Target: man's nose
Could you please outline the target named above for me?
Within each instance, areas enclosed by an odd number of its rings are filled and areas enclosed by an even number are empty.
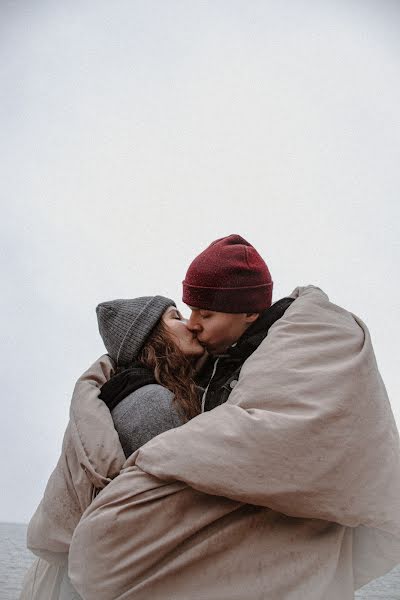
[[[189,318],[189,319],[186,324],[187,327],[190,331],[194,332],[198,332],[201,330],[201,326],[199,322],[197,320],[194,314],[192,313]]]

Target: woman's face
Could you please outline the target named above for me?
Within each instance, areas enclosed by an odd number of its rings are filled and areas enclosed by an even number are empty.
[[[164,313],[162,317],[163,324],[175,343],[187,358],[198,358],[205,352],[204,347],[199,342],[194,334],[188,330],[186,325],[187,320],[183,318],[181,314],[175,306],[170,306]]]

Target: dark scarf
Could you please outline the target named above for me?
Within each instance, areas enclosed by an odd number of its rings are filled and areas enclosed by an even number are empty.
[[[263,312],[260,316],[245,332],[239,340],[236,345],[232,346],[228,349],[227,354],[230,358],[239,358],[244,361],[256,350],[262,341],[267,335],[270,328],[274,323],[282,317],[287,309],[295,299],[289,297],[285,297],[276,302]]]
[[[113,377],[101,387],[101,392],[99,398],[103,400],[111,412],[125,397],[143,386],[156,383],[154,376],[151,370],[148,369],[137,362],[130,367],[124,370]]]
[[[289,297],[285,297],[276,302],[260,314],[259,318],[246,330],[237,343],[227,349],[226,353],[218,356],[210,357],[198,374],[196,378],[197,383],[205,389],[208,385],[213,370],[213,366],[217,358],[221,358],[219,371],[221,375],[221,380],[218,376],[214,378],[214,388],[220,381],[224,382],[226,378],[242,365],[247,359],[258,347],[267,335],[270,328],[274,323],[282,317],[287,309],[295,299]]]

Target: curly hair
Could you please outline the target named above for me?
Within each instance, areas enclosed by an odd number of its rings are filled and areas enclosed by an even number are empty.
[[[187,421],[197,415],[201,412],[201,402],[199,392],[193,378],[194,374],[193,366],[168,333],[161,319],[160,320],[138,355],[138,361],[153,371],[157,382],[170,390],[174,395],[174,403],[182,417]]]

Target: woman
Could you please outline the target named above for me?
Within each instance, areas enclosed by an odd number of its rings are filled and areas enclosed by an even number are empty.
[[[160,296],[139,298],[132,300],[117,300],[100,304],[96,309],[100,332],[109,355],[117,366],[117,372],[113,378],[102,387],[100,398],[104,400],[110,410],[126,457],[158,434],[182,424],[201,412],[198,389],[193,380],[193,360],[197,359],[204,353],[204,349],[193,334],[187,329],[185,321],[172,300]]]
[[[70,419],[64,438],[61,456],[47,484],[44,496],[28,527],[28,546],[38,557],[25,577],[21,599],[71,600],[80,599],[68,579],[68,552],[73,532],[81,516],[97,493],[118,475],[125,461],[125,457],[163,431],[179,426],[200,412],[200,400],[193,378],[193,363],[204,353],[204,349],[188,329],[184,320],[172,300],[161,296],[148,296],[129,300],[116,300],[100,304],[96,309],[100,333],[109,355],[103,356],[78,379],[71,402]],[[101,386],[101,400],[98,394]]]

